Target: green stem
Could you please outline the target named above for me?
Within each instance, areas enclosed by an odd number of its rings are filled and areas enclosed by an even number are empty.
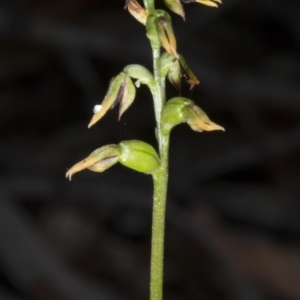
[[[165,218],[165,214],[167,193],[168,173],[168,169],[169,135],[162,134],[160,153],[161,157],[161,165],[158,171],[153,174],[154,190],[154,194],[153,198],[154,202],[153,207],[152,234],[151,259],[150,291],[150,300],[163,300],[163,271],[164,249]]]
[[[154,4],[154,0],[144,0],[144,3],[146,11],[148,15],[153,12],[154,12],[155,8]]]
[[[169,143],[169,132],[165,132],[161,130],[161,113],[166,101],[165,88],[164,80],[162,80],[160,72],[160,49],[161,51],[160,43],[157,35],[157,39],[150,39],[153,58],[153,67],[155,83],[154,89],[152,90],[156,123],[156,133],[158,142],[159,152],[161,163],[159,168],[153,175],[154,190],[153,199],[152,241],[151,252],[150,294],[150,300],[163,300],[163,272],[164,250],[165,217],[168,177],[168,165]],[[144,4],[148,15],[155,13],[154,0],[144,0]]]
[[[151,263],[150,286],[150,300],[163,300],[163,272],[164,250],[165,217],[166,202],[167,194],[168,172],[169,135],[169,133],[162,132],[161,127],[161,112],[166,101],[164,81],[161,77],[160,72],[160,47],[157,47],[153,42],[152,47],[154,75],[156,86],[154,97],[154,106],[157,132],[157,137],[161,162],[160,168],[153,175],[154,188],[153,201],[152,239],[151,252]]]

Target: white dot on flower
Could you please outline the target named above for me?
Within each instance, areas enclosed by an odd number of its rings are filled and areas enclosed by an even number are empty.
[[[102,107],[102,105],[95,105],[93,109],[94,114],[98,113],[101,109]]]

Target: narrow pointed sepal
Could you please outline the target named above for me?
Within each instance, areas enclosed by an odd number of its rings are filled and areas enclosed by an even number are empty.
[[[102,172],[106,170],[116,163],[118,162],[121,151],[120,147],[118,145],[110,144],[112,145],[107,145],[97,149],[91,153],[88,157],[71,167],[66,174],[66,176],[70,181],[74,174],[85,169],[87,169],[91,170],[95,172]]]
[[[147,15],[146,10],[141,6],[137,0],[127,0],[126,2],[125,9],[127,8],[130,13],[136,20],[144,25],[146,25]]]
[[[214,7],[217,8],[218,6],[218,4],[222,4],[222,1],[220,0],[182,0],[183,3],[187,4],[196,2],[210,7]]]
[[[181,55],[179,56],[179,60],[181,67],[182,71],[182,75],[190,85],[190,90],[193,89],[194,86],[200,84],[200,82],[197,78],[193,73],[187,64],[185,58]]]
[[[184,21],[185,19],[185,13],[182,5],[180,0],[164,0],[165,4],[169,9],[183,18]]]
[[[201,108],[194,104],[190,105],[183,108],[182,112],[186,122],[191,128],[192,130],[200,132],[205,131],[209,131],[220,130],[225,131],[225,129],[221,126],[211,121],[207,115]]]
[[[118,98],[118,95],[123,82],[126,76],[123,72],[117,76],[112,79],[109,85],[109,87],[106,95],[101,105],[94,108],[95,113],[92,118],[89,124],[88,123],[88,128],[89,128],[101,119],[111,107],[113,107],[115,103]]]

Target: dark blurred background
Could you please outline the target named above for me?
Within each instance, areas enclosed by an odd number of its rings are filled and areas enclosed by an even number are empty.
[[[124,9],[125,1],[81,0],[2,0],[0,4],[0,129],[0,300],[99,300],[148,299],[148,292],[151,228],[152,178],[117,165],[104,173],[80,172],[69,182],[64,177],[67,169],[100,146],[128,139],[140,139],[155,145],[152,100],[146,87],[140,87],[135,102],[118,123],[117,108],[109,112],[101,121],[88,130],[87,125],[92,115],[93,106],[102,102],[110,79],[128,64],[139,63],[151,69],[151,54],[144,27],[133,19]],[[263,0],[257,1],[225,0],[218,10],[195,4],[186,5],[186,22],[172,13],[179,50],[202,83],[191,92],[185,84],[182,95],[192,99],[207,112],[211,119],[226,128],[226,132],[196,133],[184,124],[174,129],[171,140],[169,189],[166,227],[165,300],[300,300],[300,154],[300,33],[300,0]],[[178,93],[168,85],[168,98]]]

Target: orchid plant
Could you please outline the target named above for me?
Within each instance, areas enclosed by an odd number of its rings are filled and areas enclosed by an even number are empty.
[[[152,95],[156,122],[155,132],[158,145],[158,152],[148,143],[138,140],[129,140],[114,144],[106,145],[95,150],[89,156],[73,166],[66,172],[66,177],[70,180],[75,173],[85,169],[97,172],[103,172],[118,162],[131,169],[152,176],[154,186],[153,197],[153,213],[150,281],[150,300],[159,300],[163,299],[163,261],[164,247],[165,213],[167,193],[168,171],[169,139],[172,128],[181,123],[187,123],[192,130],[200,132],[204,131],[223,130],[225,129],[211,121],[207,115],[194,101],[180,96],[167,100],[165,90],[166,78],[180,92],[182,78],[186,80],[191,89],[200,82],[188,66],[184,57],[177,52],[176,40],[173,29],[170,15],[166,11],[155,9],[155,0],[143,0],[144,7],[136,0],[127,0],[125,8],[139,22],[145,26],[146,35],[150,42],[153,59],[153,73],[143,66],[135,64],[126,66],[116,77],[112,78],[102,104],[94,106],[94,114],[88,126],[89,128],[101,119],[110,109],[119,103],[119,119],[135,100],[136,90],[141,84],[147,85]],[[172,11],[185,19],[183,4],[187,4],[197,2],[212,7],[218,7],[222,0],[164,0],[167,7]]]

